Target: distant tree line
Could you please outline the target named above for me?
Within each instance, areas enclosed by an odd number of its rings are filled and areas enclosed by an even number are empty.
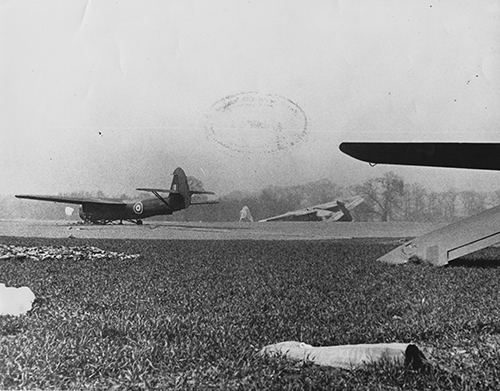
[[[447,222],[478,213],[490,207],[500,204],[500,189],[494,192],[462,191],[451,189],[440,191],[432,191],[417,183],[407,183],[392,171],[380,177],[369,179],[362,183],[348,187],[338,185],[327,179],[320,180],[300,185],[284,187],[278,186],[270,186],[255,193],[235,191],[218,198],[220,204],[195,206],[168,216],[158,216],[151,219],[158,220],[185,221],[234,221],[239,219],[239,212],[244,205],[248,206],[255,220],[335,200],[348,198],[354,195],[361,195],[365,201],[352,212],[356,221],[397,221],[434,222]],[[78,219],[77,206],[73,205],[75,211],[71,217],[65,216],[65,204],[20,200],[10,196],[0,196],[0,218],[7,219],[21,218],[38,219]],[[95,193],[77,192],[62,195],[89,197],[109,197],[99,191]],[[204,185],[197,178],[189,177],[191,189],[202,190]],[[140,199],[148,194],[143,194],[136,196],[121,194],[110,198],[131,199]],[[208,196],[194,196],[193,199],[206,200]]]
[[[403,179],[392,172],[390,172],[381,177],[370,179],[360,185],[353,186],[350,190],[363,196],[366,202],[355,210],[359,220],[368,221],[397,221],[434,222],[450,222],[466,216],[473,215],[493,206],[500,204],[500,190],[492,192],[481,192],[469,190],[463,191],[452,189],[441,191],[432,191],[417,183],[405,183]]]

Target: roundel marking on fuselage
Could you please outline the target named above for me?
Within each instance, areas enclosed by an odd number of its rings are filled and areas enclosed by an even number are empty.
[[[133,207],[134,213],[138,214],[139,215],[143,213],[143,206],[142,202],[138,201],[140,202],[136,202]]]

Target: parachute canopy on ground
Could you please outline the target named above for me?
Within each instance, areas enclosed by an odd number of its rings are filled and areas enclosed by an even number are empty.
[[[17,316],[21,315],[26,314],[27,311],[31,310],[34,299],[35,301],[35,296],[31,290],[31,289],[25,286],[19,288],[11,287],[6,287],[4,283],[0,283],[0,315],[10,315]]]
[[[253,222],[254,220],[249,208],[245,204],[241,210],[240,213],[240,217],[239,221],[248,221]]]

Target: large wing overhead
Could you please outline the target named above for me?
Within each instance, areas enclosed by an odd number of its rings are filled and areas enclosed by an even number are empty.
[[[45,195],[15,195],[16,198],[55,202],[71,204],[81,204],[79,205],[88,204],[116,205],[126,205],[125,201],[111,199],[80,197],[51,196]]]
[[[391,164],[427,166],[461,168],[495,170],[500,170],[500,143],[441,143],[431,142],[427,143],[421,142],[398,143],[374,142],[343,142],[339,147],[341,151],[357,159],[365,161],[373,164]]]

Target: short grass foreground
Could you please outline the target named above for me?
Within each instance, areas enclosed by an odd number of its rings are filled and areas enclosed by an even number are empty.
[[[499,303],[500,249],[488,250],[459,266],[439,268],[422,265],[392,266],[377,263],[375,259],[393,246],[366,240],[309,242],[301,241],[143,241],[20,239],[4,237],[0,243],[28,246],[94,246],[113,252],[141,255],[134,257],[59,259],[12,258],[0,262],[0,281],[10,286],[28,285],[38,297],[29,315],[18,317],[0,316],[0,388],[85,389],[93,388],[168,389],[500,389],[500,310]],[[287,340],[302,341],[316,346],[384,342],[413,342],[427,350],[436,366],[426,371],[415,371],[386,364],[348,371],[258,356],[257,351],[265,345]]]

